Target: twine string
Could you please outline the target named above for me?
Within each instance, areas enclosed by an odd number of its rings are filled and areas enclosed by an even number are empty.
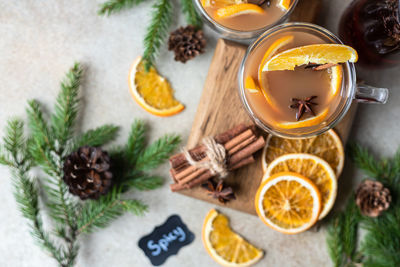
[[[220,178],[225,178],[228,174],[226,163],[226,157],[227,153],[223,145],[217,143],[213,138],[209,137],[205,137],[202,141],[203,144],[206,148],[206,153],[208,160],[203,162],[195,161],[192,157],[189,152],[186,148],[183,149],[183,153],[185,157],[189,164],[197,168],[204,168],[210,171],[212,175],[219,175]]]

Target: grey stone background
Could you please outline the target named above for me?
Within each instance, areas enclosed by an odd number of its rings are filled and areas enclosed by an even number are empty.
[[[169,118],[157,118],[145,112],[134,103],[128,91],[127,76],[130,64],[143,51],[142,40],[149,18],[150,7],[153,1],[146,1],[138,7],[107,18],[95,15],[102,0],[91,1],[65,0],[50,1],[42,0],[0,0],[0,129],[4,128],[7,118],[14,116],[24,117],[27,99],[36,98],[48,108],[52,107],[54,99],[59,90],[59,83],[67,69],[76,61],[82,62],[87,69],[83,86],[84,100],[82,122],[82,130],[95,127],[105,123],[115,123],[123,127],[118,142],[125,140],[130,123],[136,118],[145,119],[151,126],[151,135],[153,139],[171,131],[181,134],[185,142],[188,136],[217,39],[216,35],[208,29],[204,30],[209,41],[206,54],[184,64],[173,62],[173,55],[163,48],[158,61],[158,70],[171,80],[177,96],[186,106],[185,112]],[[145,217],[124,216],[105,229],[83,239],[77,266],[149,266],[149,262],[137,245],[139,238],[163,222],[171,214],[178,213],[196,235],[195,242],[181,250],[177,256],[168,259],[165,266],[217,266],[204,250],[201,240],[202,221],[212,205],[169,192],[168,181],[162,189],[146,193],[131,193],[136,197],[145,201],[151,208]],[[232,228],[253,243],[266,251],[266,257],[256,266],[331,266],[325,244],[325,232],[323,228],[318,232],[309,231],[295,236],[282,235],[264,226],[257,217],[232,210],[218,208],[230,217]],[[400,115],[399,68],[381,71],[358,70],[360,78],[373,85],[390,88],[391,96],[387,105],[360,105],[351,138],[371,147],[378,155],[391,156],[399,145]],[[0,266],[56,266],[55,262],[34,244],[24,220],[17,211],[8,170],[0,166]],[[342,12],[351,0],[324,0],[318,23],[337,33],[337,24]],[[347,163],[345,171],[341,178],[338,206],[344,201],[353,186],[363,176]],[[168,179],[168,165],[156,170]],[[184,23],[181,15],[176,17],[173,28]]]

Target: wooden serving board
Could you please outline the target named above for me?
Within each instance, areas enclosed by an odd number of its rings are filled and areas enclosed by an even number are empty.
[[[191,133],[188,140],[187,148],[193,148],[199,143],[204,136],[213,136],[227,130],[240,123],[245,123],[252,124],[251,120],[241,103],[238,92],[237,75],[240,64],[246,51],[247,47],[241,45],[230,41],[219,39],[216,48],[204,87],[203,92],[192,127]],[[261,151],[256,156],[256,161],[255,163],[239,169],[229,175],[226,179],[227,184],[233,187],[237,199],[226,204],[224,206],[252,214],[256,214],[254,206],[254,198],[263,174],[260,157]],[[320,4],[320,0],[300,0],[291,17],[292,20],[310,22],[314,21]],[[346,141],[351,128],[356,109],[355,105],[336,128],[343,141]],[[218,205],[221,205],[218,201],[208,196],[201,187],[196,187],[192,189],[179,191],[182,194]]]

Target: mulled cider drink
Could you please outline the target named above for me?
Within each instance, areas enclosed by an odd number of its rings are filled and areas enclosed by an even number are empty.
[[[342,90],[346,78],[345,74],[349,72],[348,61],[353,62],[357,59],[357,53],[350,47],[339,44],[329,35],[322,31],[315,30],[310,27],[292,27],[278,26],[279,30],[275,30],[268,34],[267,39],[263,34],[249,49],[247,55],[243,62],[243,68],[240,77],[243,89],[242,96],[246,107],[258,124],[264,125],[270,132],[293,137],[313,134],[328,126],[332,121],[335,113],[342,109],[348,93]]]
[[[193,0],[197,1],[196,5],[203,16],[210,25],[215,29],[232,38],[239,39],[251,38],[257,36],[263,31],[285,20],[292,9],[298,0]]]

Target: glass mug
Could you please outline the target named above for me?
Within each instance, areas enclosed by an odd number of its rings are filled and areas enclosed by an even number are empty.
[[[208,1],[208,0],[193,0],[194,5],[203,20],[208,26],[221,35],[225,38],[233,40],[237,40],[250,41],[264,32],[268,29],[276,25],[278,25],[286,21],[298,2],[298,0],[293,0],[291,1],[289,9],[284,11],[280,10],[275,11],[281,13],[276,18],[266,25],[258,28],[250,30],[246,29],[239,30],[228,27],[219,22],[211,16],[203,6],[202,2]],[[271,0],[272,4],[276,4],[277,0]],[[244,25],[249,24],[241,22],[239,25]],[[230,20],[241,19],[236,17]],[[253,16],[251,15],[244,15],[247,16]],[[276,9],[279,7],[273,7]],[[209,0],[210,2],[214,0]],[[257,18],[258,22],[260,20]]]
[[[377,88],[366,85],[357,84],[354,64],[349,62],[341,64],[342,68],[342,78],[338,93],[336,94],[337,102],[335,106],[323,120],[311,126],[287,129],[279,127],[277,123],[266,120],[265,114],[256,109],[257,106],[248,93],[245,92],[245,83],[246,75],[255,63],[259,64],[261,59],[256,54],[260,55],[260,51],[266,44],[270,44],[273,40],[286,35],[298,35],[302,34],[307,35],[305,39],[310,40],[310,37],[315,36],[327,43],[333,43],[342,44],[339,38],[327,30],[320,26],[308,23],[286,23],[272,28],[268,30],[249,46],[240,66],[238,76],[240,98],[246,110],[255,123],[262,129],[271,134],[288,138],[297,138],[308,137],[324,133],[335,126],[345,115],[349,110],[353,100],[358,102],[377,103],[386,103],[388,98],[388,89],[384,88]]]

